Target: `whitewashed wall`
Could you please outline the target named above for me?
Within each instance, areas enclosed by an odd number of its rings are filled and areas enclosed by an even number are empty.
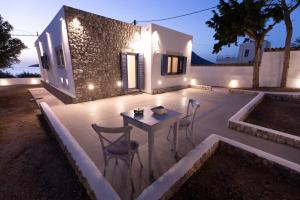
[[[0,81],[0,86],[18,85],[22,84],[25,85],[31,85],[40,84],[40,78],[1,78]]]
[[[282,67],[284,58],[283,57],[283,51],[277,51],[273,52],[264,52],[262,59],[262,61],[260,71],[260,86],[265,87],[279,87],[280,85],[282,73]],[[290,69],[289,67],[287,86],[293,88],[299,88],[300,86],[300,51],[291,51],[290,64]]]
[[[252,87],[253,67],[251,66],[218,66],[220,65],[216,66],[211,65],[213,66],[192,66],[191,69],[191,77],[196,80],[196,84],[208,85],[210,86],[229,87],[229,85],[233,83],[238,87]],[[234,80],[234,82],[231,81]]]
[[[72,96],[75,96],[75,86],[73,78],[73,74],[71,60],[69,45],[67,36],[67,32],[66,23],[64,19],[64,9],[62,8],[50,23],[39,37],[35,44],[37,51],[42,79],[60,90]],[[55,53],[55,48],[61,45],[63,50],[64,55],[65,67],[61,67],[57,66],[56,54]],[[49,58],[50,64],[50,69],[48,70],[42,68],[41,60],[40,58],[44,51],[46,52]]]
[[[142,34],[142,39],[145,58],[145,91],[151,93],[152,90],[157,89],[170,87],[175,86],[182,86],[190,84],[188,80],[190,72],[191,55],[192,47],[192,36],[173,30],[154,24],[150,24],[143,27],[141,32]],[[161,76],[161,62],[162,54],[173,54],[185,56],[187,57],[187,73],[184,75],[173,75]],[[161,81],[161,84],[158,84],[158,81]]]

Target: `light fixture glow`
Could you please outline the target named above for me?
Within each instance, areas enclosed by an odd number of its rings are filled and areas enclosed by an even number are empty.
[[[195,79],[191,79],[190,83],[193,87],[194,86],[197,84],[197,80]]]
[[[39,84],[39,80],[33,78],[32,80],[31,78],[31,84]]]
[[[296,87],[299,88],[300,88],[300,79],[299,77],[296,81]]]
[[[63,85],[63,80],[64,80],[62,76],[60,79],[60,80]]]
[[[162,81],[160,79],[157,83],[159,84],[157,85],[161,85],[162,83]]]
[[[88,89],[90,90],[94,90],[94,85],[92,84],[88,84]]]
[[[0,80],[0,84],[1,86],[5,86],[9,85],[8,81],[6,80]]]
[[[184,79],[185,83],[187,80],[187,78],[185,76]]]
[[[69,84],[68,80],[69,79],[65,78],[66,85],[68,86]]]
[[[122,82],[121,81],[117,81],[117,86],[120,87],[122,86]]]
[[[238,86],[238,80],[234,79],[232,79],[229,83],[229,87],[232,88],[237,88]]]

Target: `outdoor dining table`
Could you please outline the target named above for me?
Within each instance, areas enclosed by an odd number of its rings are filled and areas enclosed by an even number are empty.
[[[143,107],[145,108],[141,108],[144,110],[143,115],[136,115],[134,114],[134,110],[126,111],[128,112],[123,112],[120,114],[123,118],[124,127],[130,124],[135,126],[147,132],[148,134],[148,167],[150,179],[154,178],[152,165],[153,163],[154,139],[154,133],[160,129],[164,128],[169,127],[173,124],[173,135],[174,133],[173,142],[173,149],[175,157],[176,158],[178,157],[177,152],[177,142],[178,122],[181,115],[182,114],[174,110],[168,109],[166,109],[167,113],[162,115],[154,114],[151,110],[152,107]]]

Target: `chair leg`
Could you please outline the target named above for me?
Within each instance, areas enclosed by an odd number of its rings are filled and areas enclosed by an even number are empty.
[[[169,140],[169,136],[172,129],[172,126],[170,126],[169,131],[167,137],[168,142]]]
[[[143,163],[142,165],[141,159],[139,153],[138,149],[136,153],[137,153],[138,160],[141,166],[142,169],[143,167]]]

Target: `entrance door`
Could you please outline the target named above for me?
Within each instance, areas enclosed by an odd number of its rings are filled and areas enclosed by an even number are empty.
[[[136,64],[136,55],[132,55],[128,54],[127,57],[127,63],[128,79],[128,89],[136,89],[137,87],[137,72],[136,67],[137,69]]]

